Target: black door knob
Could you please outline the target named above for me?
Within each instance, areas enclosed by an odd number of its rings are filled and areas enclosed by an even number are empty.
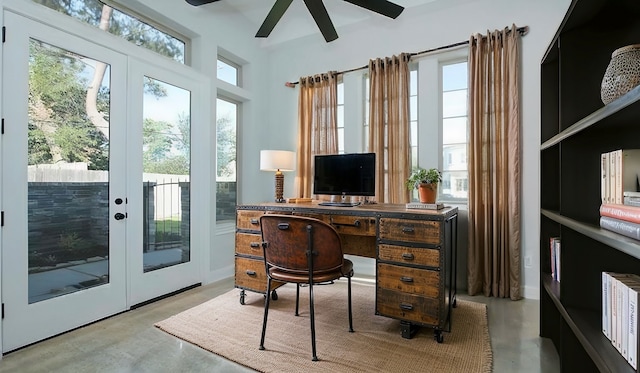
[[[116,213],[114,216],[115,219],[117,220],[121,220],[125,218],[125,214],[121,213]]]

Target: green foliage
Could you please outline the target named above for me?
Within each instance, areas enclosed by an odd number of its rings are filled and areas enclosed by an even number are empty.
[[[42,130],[29,123],[28,140],[28,149],[29,147],[28,162],[29,165],[40,164],[48,164],[52,162],[51,150],[47,141],[46,136]]]
[[[86,114],[85,102],[88,83],[86,78],[83,78],[83,70],[88,67],[79,60],[57,48],[32,40],[30,44],[29,85],[29,164],[50,163],[58,159],[67,162],[88,162],[90,169],[107,170],[108,143],[104,136],[91,122]],[[102,89],[98,96],[98,107],[104,112],[109,112],[109,92]]]
[[[221,118],[216,121],[217,144],[217,176],[230,176],[235,173],[236,153],[236,129],[233,121],[229,118]]]
[[[77,56],[33,39],[30,43],[29,78],[29,164],[53,163],[58,161],[73,162],[87,162],[91,170],[108,170],[109,141],[86,114],[86,100],[89,83],[88,78],[93,75],[93,66],[85,63]],[[178,126],[181,137],[168,131],[171,126],[167,124],[152,124],[146,136],[145,164],[154,164],[149,168],[167,170],[180,174],[187,174],[189,169],[189,116],[183,116]],[[183,60],[182,43],[168,35],[153,29],[141,21],[114,10],[109,23],[110,31],[136,44],[158,52],[177,60]],[[38,3],[97,27],[105,4],[97,0],[33,0]],[[109,119],[111,95],[109,87],[100,86],[96,106],[108,124]],[[158,97],[164,97],[168,94],[162,85],[150,79],[145,79],[144,91]],[[181,155],[173,154],[177,150]]]
[[[442,181],[441,173],[438,169],[434,168],[429,169],[425,169],[418,167],[412,171],[410,177],[406,181],[406,187],[410,190],[417,188],[421,184],[431,184],[438,183]]]
[[[136,45],[141,46],[178,61],[184,61],[184,44],[177,39],[152,27],[138,19],[121,12],[114,8],[109,21],[108,32],[118,36]],[[103,8],[108,6],[98,0],[32,0],[59,12],[80,20],[95,27],[99,26]]]
[[[180,117],[178,125],[178,130],[181,134],[176,134],[171,131],[173,126],[168,122],[145,119],[143,125],[143,171],[153,173],[160,173],[182,175],[188,175],[190,170],[189,163],[190,140],[189,133],[189,121],[188,117]],[[179,154],[175,154],[177,150]]]

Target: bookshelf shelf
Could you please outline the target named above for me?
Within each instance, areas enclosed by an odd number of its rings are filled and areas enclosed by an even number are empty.
[[[640,242],[608,230],[603,229],[598,226],[596,226],[580,222],[563,216],[556,212],[541,209],[541,214],[558,223],[565,227],[570,228],[584,235],[618,250],[635,258],[640,260]]]
[[[638,86],[607,105],[597,110],[541,144],[541,150],[543,150],[553,146],[583,130],[599,123],[609,117],[617,113],[628,106],[640,101],[640,86]]]
[[[551,298],[567,326],[576,337],[582,346],[592,358],[593,362],[600,372],[610,372],[614,373],[635,372],[632,368],[618,352],[608,339],[602,334],[600,313],[588,310],[576,308],[565,308],[560,299],[560,287],[558,282],[553,280],[550,275],[545,275],[542,280],[544,289]]]
[[[600,228],[599,224],[601,199],[601,154],[615,150],[640,148],[640,85],[607,105],[603,105],[600,96],[600,84],[614,49],[640,42],[640,3],[636,0],[573,0],[541,63],[540,230],[540,279],[540,335],[552,340],[558,352],[563,372],[634,372],[632,368],[602,332],[602,287],[601,280],[603,271],[640,274],[640,241]],[[561,238],[560,272],[561,282],[552,281],[549,243],[552,236]]]

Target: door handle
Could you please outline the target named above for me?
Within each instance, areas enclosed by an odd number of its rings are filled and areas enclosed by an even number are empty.
[[[119,212],[115,214],[114,217],[117,220],[121,220],[125,218],[126,217],[125,214]]]

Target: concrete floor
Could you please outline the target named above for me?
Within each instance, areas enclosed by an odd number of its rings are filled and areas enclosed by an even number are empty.
[[[248,372],[252,371],[169,335],[153,327],[154,323],[208,300],[233,288],[233,277],[216,283],[196,288],[112,317],[4,355],[0,363],[0,372],[202,372]],[[534,300],[515,301],[475,296],[459,295],[459,299],[466,299],[487,304],[491,338],[494,357],[494,372],[536,372],[554,373],[560,371],[558,356],[551,342],[538,337],[539,302]]]

